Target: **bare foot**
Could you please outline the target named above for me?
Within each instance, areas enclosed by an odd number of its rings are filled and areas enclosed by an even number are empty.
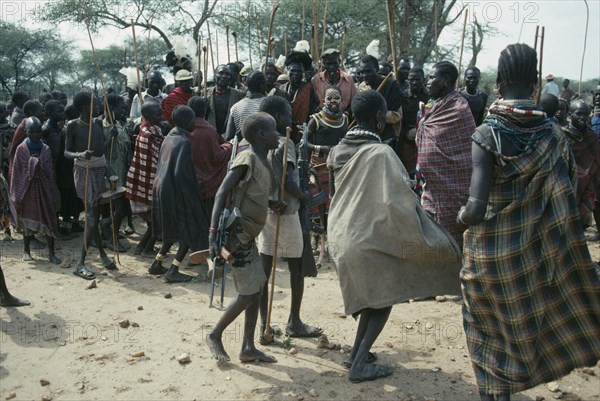
[[[31,255],[30,253],[24,252],[23,251],[22,257],[22,261],[30,261],[34,260]]]
[[[30,302],[23,300],[21,300],[9,294],[7,296],[3,297],[0,298],[0,306],[7,307],[17,307],[30,305]]]
[[[252,362],[257,361],[262,362],[273,363],[277,362],[276,358],[270,355],[264,353],[255,348],[251,348],[253,349],[248,349],[241,352],[239,356],[240,361],[244,363]]]
[[[226,362],[230,361],[230,358],[224,349],[221,339],[216,337],[209,333],[206,337],[207,344],[214,358],[221,362]]]
[[[55,255],[50,255],[49,257],[49,261],[54,264],[57,265],[61,264],[62,262],[62,260]]]

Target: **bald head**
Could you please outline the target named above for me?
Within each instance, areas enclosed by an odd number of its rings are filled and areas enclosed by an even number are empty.
[[[572,102],[571,103],[569,109],[570,112],[573,113],[578,110],[589,114],[591,111],[590,106],[582,100],[576,100]]]

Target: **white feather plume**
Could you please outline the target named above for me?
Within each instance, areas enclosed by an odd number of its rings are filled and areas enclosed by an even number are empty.
[[[366,50],[367,55],[371,55],[377,59],[379,59],[379,46],[380,40],[376,39],[373,39],[367,47]]]
[[[310,53],[310,46],[309,42],[305,40],[302,40],[297,42],[295,47],[294,47],[293,51],[303,52]]]
[[[196,56],[196,42],[192,38],[188,36],[184,37],[180,36],[175,36],[172,41],[173,45],[173,49],[177,58],[185,57],[193,60]]]
[[[277,60],[276,59],[275,65],[281,69],[283,69],[286,59],[287,58],[283,55],[280,55]]]
[[[136,89],[138,84],[137,71],[135,67],[126,67],[128,68],[123,67],[119,71],[121,74],[126,76],[127,80],[127,87],[134,89]],[[144,74],[140,71],[140,77]]]

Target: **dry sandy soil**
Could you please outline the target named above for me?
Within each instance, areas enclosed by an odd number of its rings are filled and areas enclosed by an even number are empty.
[[[19,308],[0,308],[0,399],[37,400],[145,400],[164,399],[229,400],[233,399],[326,400],[478,400],[475,382],[467,353],[462,324],[460,299],[449,297],[443,303],[432,300],[395,305],[389,322],[374,347],[381,362],[395,366],[393,376],[373,382],[352,385],[347,378],[347,371],[339,364],[344,358],[343,350],[319,349],[316,339],[287,339],[281,336],[268,350],[279,360],[276,364],[241,364],[236,357],[241,345],[242,317],[238,318],[226,333],[225,346],[233,360],[226,364],[218,364],[212,359],[204,339],[206,333],[219,318],[222,311],[208,307],[210,286],[208,282],[169,285],[145,272],[153,259],[121,253],[122,266],[118,272],[102,272],[95,248],[90,257],[91,268],[97,272],[97,288],[86,289],[89,283],[71,274],[71,270],[46,263],[44,251],[33,251],[34,262],[20,262],[21,242],[0,242],[1,261],[11,293],[31,302],[31,306]],[[343,305],[336,273],[332,265],[324,264],[317,278],[307,279],[302,315],[306,322],[323,327],[331,344],[351,345],[357,322],[343,315]],[[600,367],[579,369],[550,386],[542,385],[514,396],[513,400],[600,400]],[[279,262],[273,320],[283,328],[290,307],[289,275],[285,264]],[[79,238],[59,244],[58,257],[75,260],[81,243]],[[230,277],[226,286],[225,305],[235,294]],[[600,260],[600,245],[589,243],[594,260]],[[205,274],[205,267],[195,266],[183,270],[192,274]],[[176,358],[187,352],[192,362],[180,364]],[[140,236],[135,234],[122,242],[133,245]],[[118,324],[127,318],[131,326],[124,328]]]

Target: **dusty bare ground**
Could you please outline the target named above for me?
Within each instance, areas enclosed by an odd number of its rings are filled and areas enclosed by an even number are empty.
[[[466,348],[462,324],[460,300],[413,302],[395,306],[388,324],[374,347],[381,361],[396,368],[391,377],[363,384],[349,384],[346,370],[339,364],[344,358],[343,350],[318,348],[316,339],[278,339],[277,344],[267,348],[279,360],[276,364],[241,364],[236,357],[241,345],[242,317],[227,332],[225,346],[234,361],[219,366],[211,357],[203,336],[221,316],[221,310],[208,307],[210,284],[205,282],[170,285],[145,273],[153,259],[121,254],[122,266],[118,272],[103,273],[95,249],[90,258],[92,269],[98,272],[97,288],[86,289],[89,283],[71,274],[71,270],[52,265],[45,261],[45,251],[33,251],[36,262],[20,262],[21,240],[12,243],[0,242],[1,260],[10,290],[14,295],[31,301],[31,306],[20,308],[0,308],[0,395],[1,399],[64,400],[239,399],[326,400],[478,400],[476,387]],[[343,305],[335,270],[326,263],[316,279],[307,279],[302,316],[306,322],[323,327],[330,342],[342,346],[352,344],[356,321],[343,315]],[[589,369],[579,369],[557,382],[553,393],[545,384],[512,397],[517,401],[561,398],[567,400],[600,400],[600,370],[598,366]],[[283,329],[289,307],[289,277],[285,263],[279,263],[273,319]],[[80,238],[59,244],[58,256],[75,260],[79,252]],[[227,279],[225,305],[234,297],[233,282]],[[600,259],[600,245],[589,243],[594,260]],[[205,267],[195,265],[185,272],[205,275]],[[176,358],[188,352],[191,362],[181,365]],[[140,236],[135,234],[122,242],[133,245]]]

